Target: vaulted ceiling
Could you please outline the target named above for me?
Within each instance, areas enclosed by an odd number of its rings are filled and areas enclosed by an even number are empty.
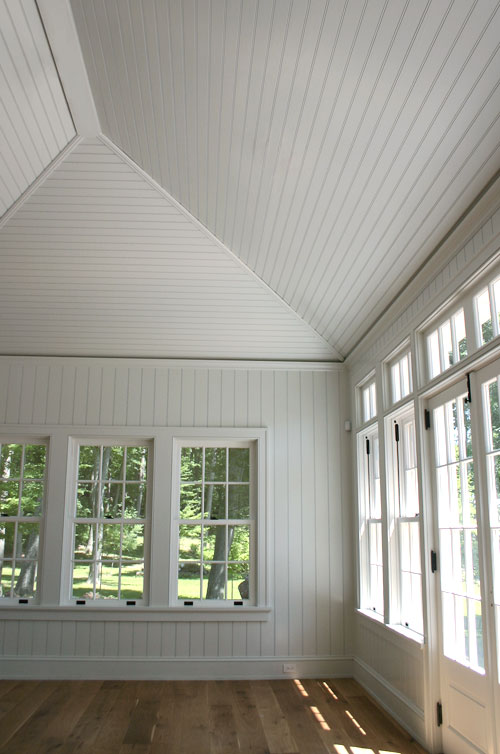
[[[91,139],[74,142],[25,201],[6,214],[0,233],[0,262],[5,271],[0,280],[0,349],[9,353],[59,353],[247,358],[342,359],[431,253],[500,167],[500,7],[490,0],[470,2],[384,0],[70,0],[37,0],[62,85],[59,81],[34,0],[0,1],[2,104],[9,117],[0,133],[1,167],[0,195],[5,211],[73,138],[72,114],[78,133]]]

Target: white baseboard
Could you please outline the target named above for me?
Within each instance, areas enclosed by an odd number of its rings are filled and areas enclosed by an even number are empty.
[[[241,680],[264,679],[353,677],[352,657],[322,657],[310,658],[288,657],[270,658],[254,657],[232,658],[163,658],[141,657],[128,658],[104,657],[2,657],[0,675],[1,679],[46,680],[227,680]],[[295,672],[283,672],[283,663],[295,665]]]
[[[426,747],[426,737],[424,711],[394,687],[384,678],[359,658],[353,657],[353,677],[411,736],[423,746]]]

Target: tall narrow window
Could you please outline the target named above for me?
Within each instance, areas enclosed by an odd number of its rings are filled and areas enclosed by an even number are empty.
[[[72,598],[89,600],[144,600],[145,541],[147,512],[148,446],[84,444],[79,446],[73,536]]]
[[[389,525],[390,534],[391,574],[392,593],[394,612],[398,623],[419,633],[423,633],[422,600],[422,580],[420,550],[420,526],[416,444],[414,415],[413,409],[398,414],[387,423],[392,433],[392,451],[389,457],[392,493],[390,503],[390,508],[393,525]]]
[[[366,423],[375,417],[377,413],[376,396],[376,385],[374,379],[360,387],[361,409],[361,422]]]
[[[382,616],[384,612],[383,584],[382,523],[378,432],[376,427],[358,435],[359,502],[359,523],[361,599],[361,608],[371,610]]]
[[[500,334],[500,278],[496,278],[488,284],[489,285],[474,297],[476,323],[479,336],[479,345],[485,344]]]
[[[401,400],[409,395],[412,391],[411,358],[411,353],[409,350],[404,353],[400,354],[389,363],[390,400],[393,405]]]
[[[205,604],[229,601],[255,603],[256,585],[255,540],[256,536],[255,443],[242,441],[233,443],[181,443],[178,449],[178,489],[174,527],[175,539],[174,546],[178,555],[175,593],[178,600],[188,603],[198,599]]]
[[[46,465],[46,444],[31,443],[7,443],[0,445],[0,594],[3,599],[32,598],[36,595],[41,521],[43,512]]]

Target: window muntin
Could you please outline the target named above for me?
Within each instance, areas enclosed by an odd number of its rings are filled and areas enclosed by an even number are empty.
[[[44,504],[47,448],[45,444],[32,441],[28,443],[4,443],[0,445],[0,595],[3,599],[32,598],[36,595],[39,554],[40,531]]]
[[[462,307],[426,336],[429,377],[432,379],[463,359],[468,355],[468,351],[464,311]]]
[[[378,432],[375,427],[358,435],[358,466],[360,474],[359,497],[359,534],[361,570],[361,608],[372,610],[381,616],[384,612],[383,579],[382,526],[380,473]]]
[[[255,542],[256,534],[255,443],[244,441],[232,443],[191,442],[179,444],[177,461],[178,487],[174,525],[176,541],[177,571],[175,599],[185,602],[199,601],[205,604],[234,601],[255,604]]]
[[[390,400],[392,404],[396,404],[410,394],[413,390],[411,368],[411,353],[409,349],[404,353],[399,355],[389,363]]]
[[[419,633],[423,633],[422,594],[422,577],[420,551],[420,529],[415,422],[412,410],[400,414],[392,420],[392,452],[390,456],[391,467],[389,471],[392,479],[391,516],[394,524],[391,528],[391,568],[395,568],[394,581],[397,593],[393,595],[396,608],[396,622]]]
[[[72,598],[90,600],[143,600],[145,588],[144,581],[149,447],[145,444],[137,445],[82,444],[78,448],[77,475],[74,505],[72,573]]]
[[[375,380],[372,380],[359,388],[360,392],[361,406],[361,419],[362,423],[366,423],[375,417],[377,413],[376,396],[376,387]]]

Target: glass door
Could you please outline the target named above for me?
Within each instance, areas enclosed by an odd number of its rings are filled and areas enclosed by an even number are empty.
[[[448,754],[469,754],[473,752],[495,752],[494,713],[491,697],[491,666],[488,651],[488,626],[484,578],[485,574],[485,556],[481,515],[481,498],[478,480],[477,418],[473,416],[468,387],[465,380],[443,391],[429,402],[432,436],[432,449],[434,493],[434,517],[438,555],[440,638],[439,655],[443,732],[443,750]]]

